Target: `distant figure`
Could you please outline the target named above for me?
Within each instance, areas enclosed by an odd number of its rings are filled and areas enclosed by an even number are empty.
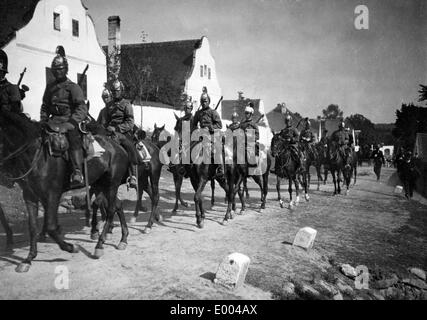
[[[374,171],[377,177],[377,181],[381,180],[380,179],[381,171],[382,166],[385,165],[385,159],[383,153],[380,149],[380,145],[376,145],[372,153],[370,158],[373,159],[374,163]]]

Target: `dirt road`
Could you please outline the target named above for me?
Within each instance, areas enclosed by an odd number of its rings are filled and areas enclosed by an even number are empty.
[[[259,192],[253,183],[249,184],[251,193],[250,206],[245,215],[237,215],[226,227],[220,224],[226,211],[223,202],[224,193],[217,188],[216,199],[217,205],[208,211],[204,230],[198,230],[195,224],[194,207],[179,211],[177,215],[170,215],[174,200],[173,183],[167,173],[161,181],[161,212],[164,218],[163,223],[155,225],[151,234],[145,236],[142,232],[149,214],[142,214],[135,225],[130,226],[129,246],[125,252],[114,249],[120,238],[120,228],[115,228],[112,242],[108,240],[103,259],[95,260],[91,257],[96,243],[90,237],[82,216],[77,214],[64,214],[59,217],[67,240],[80,246],[82,251],[76,255],[63,252],[51,241],[38,244],[39,253],[28,273],[20,275],[14,271],[15,267],[28,253],[28,232],[24,221],[22,204],[13,193],[0,189],[0,200],[9,202],[3,206],[14,222],[12,226],[16,234],[14,252],[0,252],[0,299],[207,299],[271,299],[274,291],[278,289],[287,277],[303,279],[329,267],[328,258],[333,257],[336,261],[394,270],[404,270],[408,267],[419,267],[427,269],[427,201],[420,199],[408,202],[403,196],[393,194],[393,188],[385,183],[394,169],[383,169],[383,176],[380,182],[376,182],[372,168],[359,168],[358,180],[348,196],[332,196],[332,185],[321,186],[321,191],[315,191],[312,185],[310,202],[301,201],[295,210],[281,209],[276,198],[275,177],[270,176],[271,185],[266,209],[259,213]],[[240,252],[252,258],[245,286],[234,292],[218,287],[211,281],[221,260],[227,255],[234,252]],[[313,249],[309,252],[291,245],[294,237],[299,229],[307,226],[315,228],[318,232]],[[69,272],[69,290],[58,290],[55,286],[57,266],[65,266]],[[188,181],[184,183],[183,197],[191,203],[194,194]],[[0,229],[0,251],[5,245],[5,233]],[[210,188],[206,187],[205,205],[209,208]],[[129,200],[126,204],[129,219],[134,202]],[[287,186],[283,185],[282,195],[287,199]]]

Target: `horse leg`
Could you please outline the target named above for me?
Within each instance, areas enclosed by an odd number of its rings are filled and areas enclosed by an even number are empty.
[[[331,170],[332,179],[333,179],[334,188],[334,192],[333,194],[334,196],[337,195],[337,184],[336,177],[335,172],[336,174],[335,170]]]
[[[179,205],[178,202],[180,199],[180,193],[182,181],[182,180],[179,175],[174,169],[173,173],[173,177],[175,188],[175,203],[174,207],[172,211],[172,214],[176,214],[178,210]]]
[[[252,176],[252,177],[256,184],[260,187],[261,195],[261,205],[260,209],[265,209],[265,197],[264,190],[263,181],[262,181],[260,176]]]
[[[320,166],[316,164],[316,171],[318,180],[317,185],[317,191],[320,191],[320,183],[323,179],[321,175],[321,168]]]
[[[4,212],[0,204],[0,221],[5,231],[7,240],[6,241],[6,246],[9,247],[13,244],[13,234],[12,230],[9,225]]]
[[[56,191],[48,191],[47,201],[47,205],[45,208],[45,223],[47,228],[47,232],[50,237],[57,243],[62,250],[71,253],[78,253],[78,248],[71,244],[64,241],[61,236],[60,227],[58,224],[58,213],[57,215],[61,193]]]
[[[99,236],[98,224],[97,217],[97,213],[99,208],[99,204],[98,203],[100,195],[98,195],[94,202],[92,204],[92,212],[91,231],[91,239],[94,240],[98,240]]]
[[[232,219],[232,215],[231,213],[232,209],[235,209],[234,203],[234,199],[233,197],[235,188],[234,187],[234,175],[233,168],[230,168],[226,167],[225,170],[226,179],[228,187],[228,192],[226,192],[227,200],[227,207],[225,216],[222,223],[223,225],[227,225],[229,219]]]
[[[24,188],[23,192],[24,202],[25,200],[26,208],[28,213],[28,217],[30,240],[30,250],[28,255],[26,259],[21,262],[16,268],[15,271],[19,273],[27,272],[30,269],[31,263],[37,256],[37,241],[38,237],[37,232],[37,223],[38,203],[38,199],[26,188]]]
[[[295,187],[296,191],[296,198],[294,202],[295,206],[297,206],[298,205],[300,201],[299,190],[299,183],[298,179],[295,179],[294,182]],[[306,188],[307,182],[306,177],[304,172],[303,176],[303,180],[301,184],[302,187],[305,188]]]
[[[281,191],[280,193],[281,183],[281,178],[278,176],[276,176],[276,188],[278,196],[278,200],[281,208],[285,207],[284,206],[284,203],[281,197]]]
[[[114,219],[115,210],[116,206],[117,188],[110,187],[108,191],[106,189],[104,193],[107,197],[107,202],[108,204],[106,210],[106,220],[103,229],[96,245],[94,254],[94,258],[98,259],[102,257],[104,253],[104,244],[106,240],[107,232],[109,231]]]
[[[246,195],[246,199],[249,199],[250,198],[247,185],[247,177],[245,177],[243,181],[243,190]]]
[[[236,183],[235,184],[234,188],[230,189],[233,190],[233,197],[234,211],[235,209],[235,201],[236,195],[242,187],[242,184],[246,179],[247,178],[242,175],[244,174],[239,174],[239,176]],[[240,213],[241,215],[245,213],[246,205],[245,206],[245,201],[242,197],[241,201],[242,207]]]
[[[129,234],[129,233],[123,209],[123,205],[121,201],[119,201],[116,205],[116,210],[119,217],[120,225],[121,223],[122,236],[120,241],[117,247],[117,250],[125,250],[127,246],[127,238]]]
[[[325,166],[324,168],[324,178],[323,182],[325,186],[326,185],[328,174],[328,170]],[[331,170],[331,174],[332,176],[332,172]]]
[[[355,163],[354,170],[354,184],[352,185],[356,185],[357,175],[357,166]]]
[[[139,177],[138,182],[137,199],[135,207],[133,216],[131,217],[129,223],[131,224],[129,225],[135,224],[139,215],[139,210],[141,206],[143,191],[144,191],[143,180],[145,178]]]
[[[203,198],[202,193],[205,187],[207,182],[207,178],[205,177],[201,177],[199,183],[199,185],[195,194],[194,199],[196,208],[196,220],[198,228],[202,229],[204,226],[204,219],[205,217],[203,205]],[[198,207],[199,210],[197,210]]]
[[[337,188],[338,194],[341,194],[341,170],[338,170],[337,173]]]
[[[293,207],[292,190],[292,182],[294,178],[296,181],[296,176],[295,178],[291,177],[289,177],[288,182],[288,192],[290,197],[289,204],[289,209],[292,209]]]
[[[215,203],[215,181],[213,178],[211,181],[211,207],[214,207]]]
[[[152,197],[151,196],[152,202],[152,210],[150,216],[150,217],[145,228],[144,229],[143,233],[147,233],[146,234],[150,233],[154,220],[155,218],[158,222],[161,221],[161,217],[158,211],[159,193],[159,187],[160,171],[162,170],[154,170],[150,176],[151,187]]]
[[[244,189],[240,187],[239,187],[238,191],[239,199],[241,203],[242,207],[240,214],[244,214],[245,210],[246,210],[246,206],[244,196]],[[235,211],[235,206],[234,208]],[[234,204],[235,205],[235,201]]]

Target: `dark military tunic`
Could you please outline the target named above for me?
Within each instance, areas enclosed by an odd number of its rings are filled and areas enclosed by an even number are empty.
[[[121,133],[128,136],[132,134],[134,126],[134,118],[133,109],[131,104],[129,100],[123,99],[121,101],[109,103],[107,107],[102,110],[101,111],[98,118],[98,122],[105,127],[111,126],[115,128],[117,132]]]
[[[213,130],[218,129],[222,129],[222,122],[218,112],[208,107],[205,108],[197,111],[194,117],[194,124],[195,126],[200,125],[200,128],[208,128],[210,131],[210,133],[213,133]]]
[[[288,143],[292,145],[296,145],[298,141],[299,137],[299,133],[298,130],[290,125],[281,130],[280,134],[283,139]]]
[[[338,130],[334,132],[331,137],[331,140],[337,142],[340,146],[347,145],[348,145],[349,141],[350,141],[349,134],[344,130]]]
[[[307,143],[313,143],[315,141],[315,137],[313,133],[312,133],[310,129],[305,129],[301,131],[300,136],[300,142]]]
[[[0,110],[4,110],[19,113],[23,112],[21,100],[21,95],[18,86],[12,84],[5,79],[0,82]]]
[[[61,82],[56,81],[47,85],[43,97],[43,102],[40,115],[40,120],[44,122],[51,118],[56,122],[61,123],[69,122],[70,121],[79,123],[86,119],[88,112],[87,106],[85,102],[83,91],[79,86],[67,78],[65,81]]]
[[[240,128],[244,131],[246,132],[247,129],[253,129],[255,132],[255,141],[258,141],[259,139],[259,130],[258,126],[253,119],[247,120],[246,118],[244,121],[240,123]]]

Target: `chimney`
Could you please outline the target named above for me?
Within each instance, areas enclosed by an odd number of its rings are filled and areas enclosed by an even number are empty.
[[[120,16],[110,16],[108,19],[108,41],[109,39],[108,48],[108,60],[107,75],[107,79],[111,82],[118,78],[120,72],[121,62],[120,55],[121,51],[120,30]]]

